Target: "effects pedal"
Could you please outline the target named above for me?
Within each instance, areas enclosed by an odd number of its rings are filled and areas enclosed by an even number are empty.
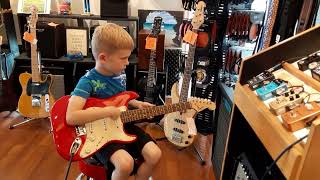
[[[263,86],[257,89],[256,92],[260,99],[264,101],[271,98],[275,96],[275,94],[280,94],[277,92],[281,91],[282,92],[287,91],[288,88],[287,83],[286,83],[282,80],[278,79],[274,79],[276,80],[272,81],[266,85]]]
[[[273,74],[267,71],[264,72],[254,77],[248,81],[248,83],[249,87],[253,90],[255,90],[261,87],[269,82],[274,80],[275,78]]]
[[[318,62],[313,62],[309,64],[308,65],[308,69],[312,70],[318,67],[319,67],[320,63]]]
[[[304,98],[305,97],[300,94],[302,93],[294,93],[296,92],[292,89],[289,91],[285,92],[282,96],[276,97],[276,99],[270,103],[269,102],[270,110],[270,111],[276,115],[280,115],[286,112],[288,108],[290,110],[291,110],[300,104],[301,104]]]
[[[317,67],[311,70],[311,72],[312,78],[317,79],[315,80],[320,81],[320,67]]]
[[[309,102],[311,103],[302,104],[297,107],[296,108],[281,115],[283,122],[283,124],[287,129],[291,131],[296,131],[305,128],[311,122],[316,118],[316,116],[320,114],[320,106],[315,102]]]
[[[320,60],[320,56],[316,55],[314,55],[312,56],[303,58],[299,61],[297,62],[298,66],[301,71],[305,71],[309,69],[308,65],[313,62],[319,61]]]

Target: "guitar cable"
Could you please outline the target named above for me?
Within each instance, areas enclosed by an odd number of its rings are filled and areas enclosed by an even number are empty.
[[[77,137],[71,146],[70,151],[70,157],[67,168],[66,174],[64,180],[67,180],[69,173],[70,168],[71,166],[72,160],[75,154],[78,150],[80,148],[80,144],[81,143],[77,142]]]
[[[272,168],[281,157],[289,150],[295,145],[302,141],[303,140],[309,136],[307,135],[306,135],[302,137],[296,141],[285,148],[275,159],[271,164],[270,166],[267,166],[267,168],[262,177],[261,180],[264,180],[266,176],[271,170]]]

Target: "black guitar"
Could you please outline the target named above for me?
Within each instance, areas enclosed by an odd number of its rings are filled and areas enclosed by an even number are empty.
[[[148,78],[144,77],[139,80],[138,84],[140,95],[143,101],[158,105],[164,104],[163,103],[160,98],[160,94],[163,89],[161,86],[156,84],[156,79],[157,81],[156,74],[157,76],[156,70],[157,72],[156,65],[156,60],[155,62],[156,56],[156,49],[151,49],[150,55],[149,68],[147,77]],[[158,36],[161,31],[161,27],[162,19],[161,17],[155,17],[152,32],[148,37],[156,38],[156,40]]]

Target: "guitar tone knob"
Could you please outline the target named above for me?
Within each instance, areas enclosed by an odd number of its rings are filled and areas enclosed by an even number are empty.
[[[86,149],[85,152],[87,154],[88,154],[92,151],[90,149]]]
[[[306,103],[305,106],[307,109],[308,110],[313,110],[314,109],[312,105],[310,103]]]

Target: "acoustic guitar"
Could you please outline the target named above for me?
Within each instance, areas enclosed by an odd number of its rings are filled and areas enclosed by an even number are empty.
[[[124,133],[123,124],[124,123],[132,122],[177,111],[185,111],[188,109],[192,109],[196,111],[200,111],[206,108],[211,108],[216,105],[209,100],[197,98],[191,99],[188,102],[175,104],[166,105],[149,107],[150,108],[130,110],[126,111],[127,107],[129,101],[138,97],[138,95],[134,92],[126,91],[106,99],[88,98],[83,109],[99,107],[113,106],[117,107],[122,111],[119,117],[115,119],[107,118],[100,119],[86,124],[83,126],[69,126],[66,122],[66,113],[70,97],[71,96],[65,96],[56,101],[51,112],[51,125],[53,134],[53,138],[58,152],[64,159],[75,161],[87,158],[91,156],[100,149],[112,142],[125,143],[130,143],[136,140],[136,136]],[[71,156],[71,149],[74,154]]]
[[[22,89],[22,93],[19,99],[18,105],[18,109],[21,115],[25,117],[34,118],[36,119],[49,117],[50,110],[54,103],[54,97],[51,93],[50,90],[52,83],[53,78],[51,74],[46,75],[43,79],[41,72],[41,66],[38,55],[37,51],[36,34],[36,25],[38,17],[36,8],[33,6],[31,9],[31,13],[29,23],[29,27],[30,33],[24,33],[24,39],[30,42],[31,46],[31,68],[32,74],[26,72],[19,75],[19,79]]]

